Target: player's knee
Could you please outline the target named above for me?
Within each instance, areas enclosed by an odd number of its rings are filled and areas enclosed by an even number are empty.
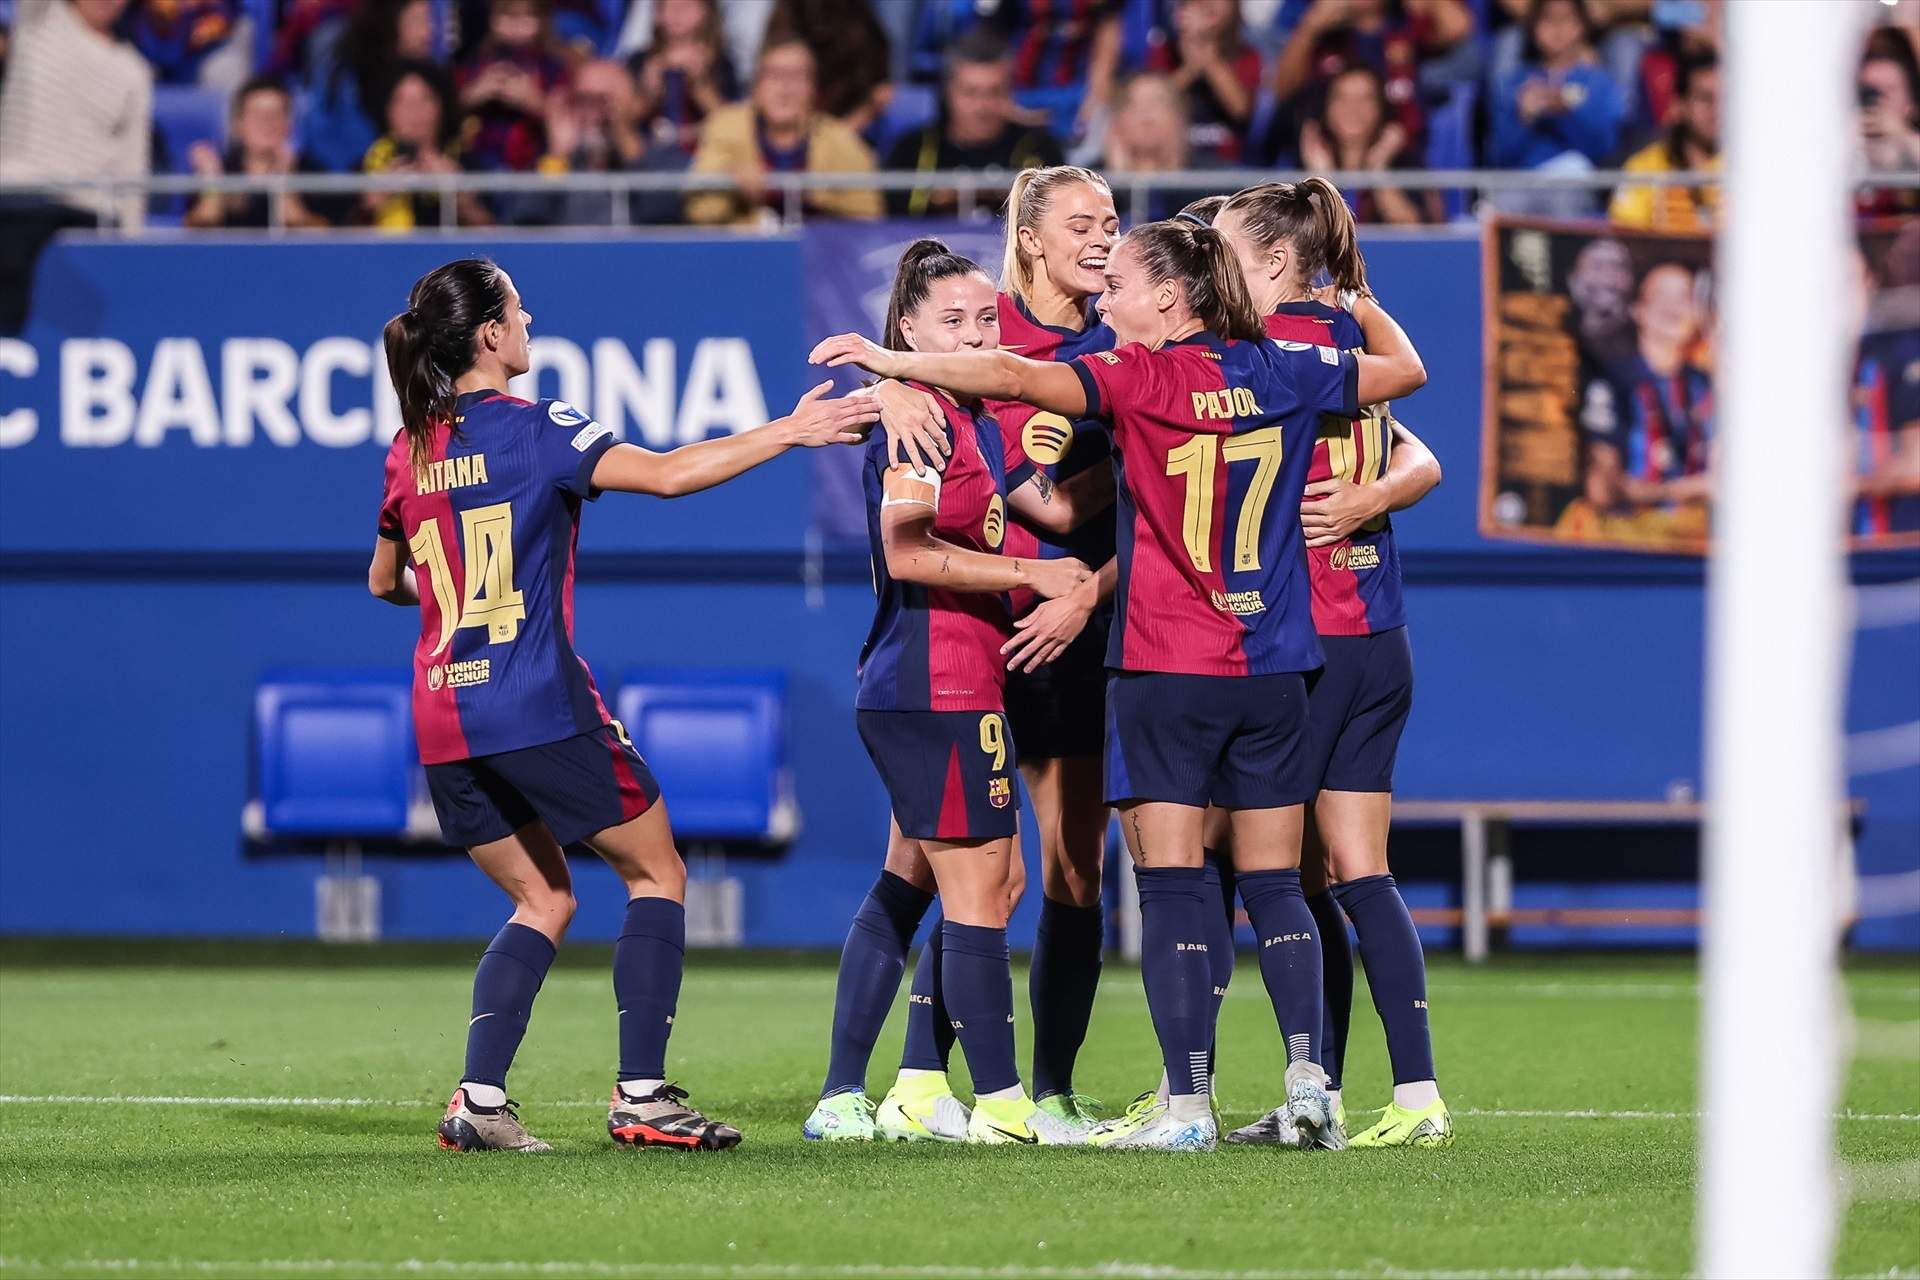
[[[1343,845],[1337,842],[1328,851],[1326,877],[1330,883],[1339,884],[1389,872],[1386,849],[1362,845]]]
[[[577,902],[570,889],[542,886],[524,895],[516,905],[519,912],[532,918],[541,930],[556,938],[568,928],[577,910]]]

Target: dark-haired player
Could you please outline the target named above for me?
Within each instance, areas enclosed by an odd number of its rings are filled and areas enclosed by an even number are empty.
[[[1218,1131],[1209,1110],[1207,1059],[1213,1021],[1201,830],[1207,805],[1217,803],[1231,812],[1248,910],[1263,938],[1262,968],[1290,1049],[1287,1083],[1297,1125],[1314,1132],[1331,1125],[1331,1108],[1315,1058],[1321,1022],[1319,943],[1298,882],[1302,807],[1309,796],[1304,672],[1319,666],[1296,509],[1319,415],[1410,392],[1425,381],[1418,357],[1390,319],[1375,311],[1370,356],[1329,352],[1329,360],[1299,360],[1267,341],[1228,245],[1210,229],[1174,220],[1147,224],[1123,237],[1108,261],[1101,312],[1123,346],[1062,365],[1033,362],[1009,352],[933,355],[886,352],[854,334],[827,339],[812,354],[817,363],[858,363],[881,375],[921,379],[956,392],[1018,400],[1071,417],[1099,416],[1112,423],[1120,488],[1116,620],[1109,640],[1107,799],[1119,807],[1141,888],[1144,985],[1172,1091],[1165,1103],[1147,1094],[1122,1117],[1096,1126],[1088,1140],[1096,1145],[1184,1151],[1213,1149]]]
[[[1105,509],[1112,495],[1099,472],[1057,490],[1039,474],[1008,495],[999,427],[976,399],[940,395],[947,459],[944,471],[892,463],[884,439],[870,442],[864,474],[878,604],[860,662],[859,730],[893,804],[885,868],[859,910],[844,946],[837,987],[831,1058],[820,1101],[802,1127],[815,1140],[920,1139],[1071,1144],[1083,1134],[1031,1102],[1015,1066],[1006,923],[1017,894],[1015,744],[1006,724],[1002,649],[1011,631],[1005,593],[1026,590],[1043,599],[1065,596],[1091,577],[1080,560],[1002,555],[1009,501],[1029,519],[1059,529],[1072,523],[1082,494],[1091,510]],[[980,267],[930,239],[909,246],[899,264],[886,323],[887,342],[896,348],[941,352],[997,346],[999,303]],[[908,946],[937,889],[946,916],[937,931],[940,968],[915,1018],[928,1021],[937,999],[966,1055],[977,1097],[971,1113],[953,1096],[931,1028],[910,1029],[907,1059],[877,1118],[863,1087],[870,1054],[897,989]]]
[[[737,1145],[739,1130],[705,1119],[665,1077],[665,1055],[683,971],[685,875],[653,777],[617,722],[610,719],[572,637],[574,555],[581,505],[606,489],[673,497],[714,486],[797,446],[859,442],[858,429],[878,416],[870,401],[822,399],[827,383],[805,395],[790,416],[749,431],[660,454],[617,442],[612,432],[561,401],[530,403],[507,394],[508,380],[528,370],[528,314],[509,276],[492,262],[470,258],[437,268],[413,284],[407,308],[386,325],[384,345],[404,424],[390,451],[368,587],[376,597],[421,611],[412,696],[418,746],[443,836],[461,847],[510,898],[514,910],[476,968],[464,1071],[439,1127],[440,1146],[460,1150],[548,1151],[519,1122],[504,1086],[534,1001],[576,906],[563,846],[583,840],[619,874],[629,894],[625,922],[613,956],[621,1063],[609,1110],[608,1131],[621,1145],[714,1150]]]

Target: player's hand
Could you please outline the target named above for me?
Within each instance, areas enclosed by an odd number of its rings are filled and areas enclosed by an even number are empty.
[[[810,363],[834,367],[857,365],[883,378],[891,378],[899,376],[895,364],[897,353],[887,350],[856,333],[846,333],[827,338],[815,346],[809,356]]]
[[[1355,484],[1347,480],[1336,477],[1308,484],[1305,488],[1301,508],[1301,524],[1309,547],[1327,546],[1347,538],[1363,524],[1383,514],[1385,509],[1377,486]]]
[[[880,417],[879,406],[869,397],[851,397],[825,398],[834,385],[830,380],[819,384],[803,395],[786,421],[788,444],[811,448],[837,444],[859,444],[865,441],[867,428]]]
[[[1015,622],[1015,635],[1000,649],[1009,671],[1030,672],[1057,659],[1085,628],[1097,602],[1097,593],[1083,589],[1077,589],[1063,596],[1043,601],[1027,614]]]
[[[890,463],[910,463],[915,471],[944,470],[951,447],[944,413],[936,396],[892,380],[885,380],[875,385],[870,393],[882,408],[880,420],[888,438]]]
[[[1068,595],[1093,575],[1087,565],[1075,558],[1067,557],[1058,559],[1023,559],[1018,562],[1026,571],[1034,591],[1048,600]]]

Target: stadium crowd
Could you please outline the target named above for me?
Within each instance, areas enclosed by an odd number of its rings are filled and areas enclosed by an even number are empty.
[[[782,217],[784,194],[766,175],[789,171],[971,170],[1008,173],[1066,159],[1100,168],[1122,196],[1123,212],[1156,217],[1179,207],[1194,191],[1155,190],[1146,209],[1126,208],[1130,179],[1224,165],[1350,170],[1485,169],[1711,171],[1718,166],[1718,52],[1723,0],[0,0],[0,182],[157,172],[274,175],[295,172],[416,174],[688,171],[729,175],[734,187],[682,196],[635,192],[625,215],[638,222],[754,225]],[[1862,161],[1879,168],[1920,168],[1920,0],[1885,5],[1857,72]],[[7,201],[4,216],[37,225],[136,224],[149,217],[196,227],[266,226],[267,197],[206,194],[192,200]],[[1499,208],[1570,217],[1604,210],[1621,224],[1688,229],[1712,222],[1717,191],[1627,184],[1606,198],[1584,190],[1507,191],[1492,197]],[[1005,186],[990,178],[968,193],[932,188],[816,191],[805,197],[808,214],[847,217],[948,216],[996,208]],[[465,225],[605,225],[621,217],[608,194],[557,190],[460,197],[452,216]],[[441,196],[433,191],[287,200],[288,226],[360,226],[400,232],[442,220]],[[1355,188],[1348,193],[1362,222],[1432,223],[1467,210],[1467,194],[1412,188]],[[1862,214],[1908,213],[1915,192],[1863,191]]]

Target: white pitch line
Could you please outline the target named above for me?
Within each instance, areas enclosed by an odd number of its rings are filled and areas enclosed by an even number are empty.
[[[626,1263],[599,1261],[533,1261],[275,1259],[238,1261],[179,1259],[38,1259],[0,1258],[0,1272],[21,1268],[83,1273],[243,1275],[329,1275],[334,1273],[498,1277],[590,1276],[602,1280],[641,1280],[652,1277],[683,1277],[687,1280],[779,1280],[826,1277],[862,1280],[904,1277],[921,1280],[1335,1280],[1631,1280],[1651,1274],[1631,1267],[1591,1267],[1577,1263],[1549,1268],[1506,1268],[1455,1270],[1412,1269],[1383,1264],[1370,1268],[1328,1269],[1207,1269],[1115,1261],[1079,1266],[1005,1264],[1001,1266],[765,1263]]]
[[[332,1108],[377,1107],[436,1110],[445,1105],[437,1100],[350,1097],[139,1095],[48,1095],[0,1094],[0,1105],[134,1105],[192,1107]],[[1693,1120],[1702,1117],[1700,1111],[1650,1110],[1455,1108],[1453,1114],[1467,1117],[1509,1119],[1619,1120]],[[1920,1123],[1920,1113],[1870,1113],[1839,1110],[1833,1117],[1836,1121]],[[525,1109],[604,1108],[604,1102],[576,1098],[529,1103]]]

